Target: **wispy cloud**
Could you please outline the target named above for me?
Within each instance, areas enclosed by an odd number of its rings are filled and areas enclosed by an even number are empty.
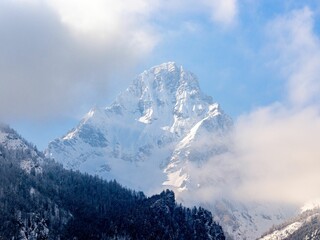
[[[282,201],[294,203],[301,203],[320,196],[320,192],[317,187],[320,183],[319,171],[320,167],[320,154],[318,144],[320,140],[320,115],[319,108],[320,74],[320,41],[314,31],[314,17],[312,11],[306,7],[302,9],[292,11],[271,21],[267,26],[267,31],[271,41],[269,51],[273,53],[275,72],[279,71],[285,82],[287,99],[269,106],[262,107],[240,117],[236,122],[235,135],[235,161],[239,161],[242,166],[240,170],[243,176],[243,181],[238,191],[240,195],[256,199],[268,199],[272,201]]]
[[[209,8],[212,20],[217,23],[225,26],[229,26],[233,25],[236,21],[238,12],[238,4],[237,0],[205,0],[204,3]]]
[[[288,97],[290,102],[298,106],[304,106],[320,100],[319,96],[320,88],[320,39],[314,32],[314,20],[313,13],[307,6],[305,8],[293,11],[289,14],[277,18],[268,25],[268,32],[271,43],[271,49],[274,54],[275,64],[282,73],[284,78],[287,79]]]

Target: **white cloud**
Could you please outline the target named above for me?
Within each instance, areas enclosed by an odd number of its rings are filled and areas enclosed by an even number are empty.
[[[238,11],[238,4],[237,0],[204,0],[204,4],[209,7],[209,8],[211,12],[211,17],[213,21],[226,26],[229,26],[235,23],[237,17]]]
[[[106,43],[110,43],[116,41],[125,39],[128,43],[133,44],[143,52],[147,52],[151,50],[157,42],[157,38],[155,32],[154,33],[148,23],[149,17],[157,5],[155,0],[152,5],[149,1],[143,0],[136,0],[132,1],[126,0],[113,1],[109,0],[94,0],[90,1],[84,0],[71,0],[67,1],[59,0],[47,0],[48,3],[58,14],[62,23],[66,24],[74,33],[82,35],[81,37],[88,37],[95,42]]]
[[[318,36],[313,33],[314,21],[313,14],[309,8],[306,7],[302,9],[294,11],[284,16],[277,18],[268,25],[268,31],[271,38],[269,39],[274,43],[270,51],[277,54],[275,56],[276,60],[275,65],[281,66],[277,68],[283,73],[284,78],[288,79],[287,84],[289,101],[296,106],[305,106],[315,101],[319,102],[320,82],[320,41]]]
[[[36,118],[60,116],[84,105],[92,104],[107,94],[108,84],[117,76],[117,80],[130,71],[137,63],[150,54],[157,43],[158,36],[148,22],[152,9],[145,0],[127,1],[118,1],[114,3],[110,1],[71,1],[5,0],[0,3],[0,32],[1,36],[0,47],[0,104],[1,118],[6,121],[18,118]]]
[[[320,153],[318,144],[320,140],[320,116],[318,111],[311,107],[298,111],[287,110],[283,105],[276,105],[260,109],[239,119],[236,126],[235,153],[234,160],[241,163],[241,171],[243,179],[242,183],[236,192],[243,198],[286,202],[303,204],[305,202],[320,196],[320,191],[318,188],[320,181],[319,173],[320,167]]]

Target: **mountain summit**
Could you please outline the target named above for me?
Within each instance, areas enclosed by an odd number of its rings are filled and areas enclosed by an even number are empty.
[[[280,208],[263,203],[241,203],[236,199],[224,196],[230,181],[239,182],[239,177],[233,167],[236,163],[225,161],[231,149],[230,138],[233,122],[211,98],[203,93],[195,76],[174,63],[170,62],[153,67],[137,76],[126,90],[118,95],[114,102],[105,108],[94,108],[88,112],[78,125],[64,136],[51,142],[47,150],[46,154],[61,163],[67,168],[98,175],[107,180],[115,179],[121,184],[136,190],[141,190],[148,194],[153,194],[167,188],[174,191],[178,200],[190,205],[199,204],[210,208],[215,213],[216,219],[234,239],[255,239],[274,224],[281,222],[287,217]]]
[[[81,121],[78,126],[61,138],[51,142],[47,150],[47,155],[62,163],[66,168],[79,170],[91,174],[96,174],[106,179],[116,179],[126,186],[152,193],[165,186],[177,191],[183,191],[198,184],[192,181],[191,174],[188,170],[188,164],[200,165],[210,157],[226,151],[227,147],[223,140],[224,137],[232,125],[232,121],[209,96],[205,95],[201,90],[196,76],[171,61],[154,67],[141,73],[124,92],[120,93],[113,103],[105,108],[93,108]],[[206,136],[208,143],[197,144]]]

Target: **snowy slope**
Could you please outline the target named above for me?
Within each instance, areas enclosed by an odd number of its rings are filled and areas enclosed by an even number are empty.
[[[271,228],[272,226],[277,225],[282,223],[292,216],[292,212],[296,209],[285,206],[273,203],[261,202],[241,202],[230,199],[221,199],[210,204],[210,203],[205,206],[213,211],[219,218],[214,219],[218,222],[221,222],[221,224],[224,228],[224,231],[228,233],[233,239],[240,240],[255,240],[265,232]]]
[[[274,227],[266,234],[258,240],[297,240],[301,239],[310,240],[316,240],[320,239],[320,211],[319,207],[315,206],[314,208],[310,208],[310,205],[308,204],[309,208],[305,210],[305,205],[302,209],[302,212],[297,216],[285,222],[280,225]]]
[[[283,228],[279,230],[274,231],[274,232],[270,234],[260,239],[263,240],[281,240],[285,239],[291,235],[301,227],[303,223],[301,221],[297,221],[297,222],[292,223]]]
[[[165,188],[174,190],[178,199],[186,204],[191,198],[194,205],[194,196],[200,191],[204,191],[208,187],[216,186],[217,190],[224,189],[227,181],[238,181],[238,176],[223,159],[224,154],[228,154],[230,143],[230,134],[232,127],[232,121],[211,98],[203,93],[194,74],[190,73],[174,63],[168,62],[154,67],[140,74],[124,92],[120,93],[113,103],[105,108],[93,108],[82,120],[77,126],[64,136],[51,142],[46,150],[46,154],[60,162],[67,168],[98,175],[106,179],[115,179],[128,187],[151,194]],[[278,209],[264,204],[239,203],[230,199],[219,198],[219,193],[203,202],[199,200],[198,204],[206,204],[219,215],[216,220],[236,239],[254,239],[259,236],[273,225],[283,221],[287,216]]]

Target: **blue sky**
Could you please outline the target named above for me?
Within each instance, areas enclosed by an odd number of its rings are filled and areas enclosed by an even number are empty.
[[[320,89],[319,76],[320,63],[318,55],[320,47],[320,3],[316,0],[297,1],[293,0],[171,0],[156,0],[152,1],[142,0],[67,0],[3,0],[0,4],[0,120],[7,122],[29,140],[43,150],[49,141],[64,134],[78,123],[79,119],[94,105],[105,106],[109,104],[119,91],[123,90],[135,76],[144,70],[163,62],[174,61],[197,75],[203,91],[220,103],[223,109],[237,121],[253,114],[259,109],[281,104],[286,110],[290,111],[298,106],[301,111],[318,103],[317,94]]]

